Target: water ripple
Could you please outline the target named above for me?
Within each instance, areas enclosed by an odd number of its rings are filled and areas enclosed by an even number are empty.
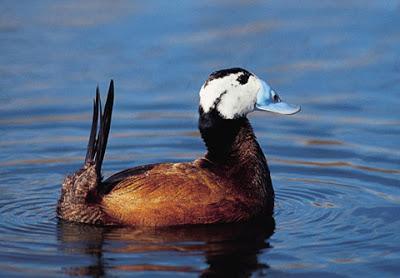
[[[2,217],[0,228],[0,233],[4,233],[4,235],[10,235],[13,237],[19,234],[24,234],[30,231],[35,231],[30,235],[36,237],[47,236],[54,233],[54,224],[57,222],[54,216],[55,206],[55,201],[54,196],[48,194],[50,187],[45,187],[40,190],[31,189],[25,190],[23,196],[18,196],[5,200],[4,199],[0,200],[0,214]],[[54,190],[54,186],[50,189]],[[47,193],[43,194],[45,190]]]

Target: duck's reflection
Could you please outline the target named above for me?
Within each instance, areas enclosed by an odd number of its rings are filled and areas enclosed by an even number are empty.
[[[62,251],[72,257],[84,255],[86,259],[82,261],[82,265],[63,268],[64,272],[70,275],[101,277],[107,274],[111,275],[115,272],[155,271],[188,272],[195,272],[204,277],[224,276],[231,277],[248,277],[254,272],[268,268],[268,265],[258,262],[258,254],[264,249],[269,247],[268,238],[274,233],[275,223],[273,218],[269,218],[262,221],[256,221],[243,224],[173,227],[159,229],[141,228],[104,228],[63,222],[59,221],[58,237]],[[143,260],[144,255],[151,259]],[[204,269],[202,262],[208,264]],[[91,263],[87,263],[89,258]]]

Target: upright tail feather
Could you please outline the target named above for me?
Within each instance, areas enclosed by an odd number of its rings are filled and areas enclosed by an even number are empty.
[[[88,143],[86,156],[85,160],[85,164],[89,162],[94,160],[95,152],[95,148],[97,133],[97,128],[99,109],[100,99],[100,95],[99,88],[97,85],[96,92],[96,97],[93,102],[93,116],[91,130]]]
[[[102,110],[99,88],[97,85],[96,92],[96,97],[94,101],[93,107],[93,111],[92,124],[87,150],[85,161],[85,164],[92,162],[95,162],[95,166],[97,175],[101,180],[101,168],[105,153],[110,129],[111,123],[112,112],[114,99],[114,84],[113,80],[111,80],[104,110],[104,113]],[[100,124],[99,130],[97,130],[99,113],[100,115]]]
[[[98,177],[101,177],[101,168],[107,144],[111,123],[112,112],[114,99],[114,83],[112,79],[110,84],[107,98],[103,114],[100,110],[101,115],[100,120],[100,126],[98,136],[96,142],[97,142],[96,147],[96,156],[95,158],[96,172],[98,175]],[[101,108],[101,102],[100,105]]]
[[[60,218],[71,221],[78,222],[96,224],[105,224],[106,217],[99,206],[93,206],[101,197],[99,193],[102,178],[101,173],[101,169],[106,149],[110,129],[112,112],[114,97],[114,85],[113,80],[111,80],[104,111],[102,111],[99,88],[96,89],[96,96],[93,106],[93,110],[92,123],[85,160],[83,167],[73,174],[66,177],[63,183],[60,197],[57,209],[57,213]]]

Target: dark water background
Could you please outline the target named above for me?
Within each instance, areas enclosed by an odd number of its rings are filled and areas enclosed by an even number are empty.
[[[146,276],[207,275],[270,276],[379,277],[396,277],[400,272],[400,35],[400,1],[159,1],[1,1],[0,20],[0,277],[22,276],[45,277],[77,275],[100,276],[130,276],[134,274]],[[131,166],[162,161],[193,160],[205,151],[197,130],[198,90],[211,70],[241,65],[266,80],[288,101],[302,105],[303,111],[292,117],[253,113],[250,117],[261,145],[268,159],[276,192],[276,225],[241,225],[155,230],[137,229],[105,229],[59,222],[55,216],[55,207],[63,177],[81,166],[89,131],[91,103],[97,82],[104,92],[110,77],[116,80],[116,100],[110,140],[104,167],[105,176]]]

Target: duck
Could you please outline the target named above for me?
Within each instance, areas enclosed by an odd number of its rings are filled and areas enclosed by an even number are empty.
[[[169,226],[238,223],[273,215],[275,195],[266,158],[257,140],[247,116],[250,112],[259,111],[290,115],[297,113],[301,110],[300,106],[284,102],[270,85],[246,69],[237,67],[214,71],[208,77],[200,89],[198,128],[206,148],[205,155],[190,162],[158,163],[129,168],[104,179],[101,170],[110,130],[114,98],[114,80],[110,81],[106,102],[103,110],[98,85],[93,103],[93,114],[86,155],[83,166],[74,173],[67,176],[62,184],[60,197],[57,206],[57,217],[65,221],[105,226],[165,227]]]

